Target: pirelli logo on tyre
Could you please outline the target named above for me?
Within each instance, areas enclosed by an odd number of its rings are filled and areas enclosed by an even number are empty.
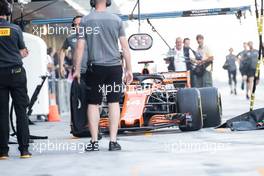
[[[10,28],[0,28],[0,37],[5,36],[10,36],[10,30],[11,32]]]

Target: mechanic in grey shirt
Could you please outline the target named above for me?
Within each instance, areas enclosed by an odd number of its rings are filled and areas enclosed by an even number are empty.
[[[236,86],[237,84],[237,77],[236,79],[237,72],[237,68],[236,63],[237,59],[236,55],[233,54],[233,48],[230,48],[229,51],[229,55],[226,56],[226,62],[228,65],[228,70],[227,68],[228,73],[229,85],[231,90],[231,94],[233,94],[233,92],[236,96],[237,94]],[[234,82],[234,86],[233,88],[233,84]]]
[[[91,35],[86,35],[85,38],[88,46],[93,46],[88,48],[88,53],[90,60],[94,65],[105,66],[117,66],[121,65],[120,53],[118,43],[118,37],[126,36],[121,19],[117,16],[107,12],[102,12],[92,11],[89,15],[84,17],[82,21],[82,27],[86,29],[89,28],[95,32]],[[107,30],[108,32],[103,31]]]
[[[64,63],[65,55],[66,50],[71,49],[72,55],[73,57],[76,48],[77,40],[77,34],[73,34],[66,38],[66,39],[63,44],[60,54],[60,73],[61,77],[64,77],[65,73]],[[81,74],[84,75],[85,75],[87,69],[88,55],[88,50],[86,49],[85,48],[81,65]],[[77,16],[73,18],[72,23],[72,27],[74,27],[78,28],[80,25],[81,20],[82,16]],[[84,47],[87,48],[87,46]]]
[[[253,85],[256,72],[257,63],[258,61],[258,52],[259,54],[258,50],[254,49],[253,44],[253,42],[251,41],[249,41],[248,44],[249,49],[246,55],[246,59],[247,59],[249,64],[248,65],[247,75],[248,81],[248,88],[247,94],[246,96],[248,100],[251,95],[253,90]]]
[[[125,75],[126,83],[128,84],[132,82],[133,78],[129,48],[122,21],[119,17],[106,11],[106,8],[111,5],[111,0],[91,0],[90,2],[91,6],[95,8],[89,15],[83,17],[80,28],[79,36],[77,44],[77,48],[75,53],[74,60],[76,60],[76,70],[72,77],[80,79],[80,66],[83,52],[86,41],[87,45],[89,58],[89,64],[86,79],[87,86],[89,89],[87,93],[88,107],[89,128],[91,132],[92,138],[90,142],[86,147],[86,151],[99,151],[98,138],[98,128],[100,117],[99,110],[99,106],[102,102],[103,92],[105,92],[109,109],[110,127],[109,125],[110,134],[109,151],[121,150],[121,146],[117,142],[117,134],[120,117],[120,107],[119,102],[122,89],[122,79],[123,71],[118,42],[120,42],[126,67],[125,70]],[[85,33],[81,32],[85,31]]]
[[[239,70],[241,74],[242,78],[241,89],[244,90],[245,86],[246,85],[246,90],[248,90],[248,85],[249,84],[244,84],[248,82],[247,73],[249,65],[249,62],[246,56],[247,56],[248,48],[248,44],[247,42],[243,42],[243,51],[240,52],[237,56],[239,60]]]

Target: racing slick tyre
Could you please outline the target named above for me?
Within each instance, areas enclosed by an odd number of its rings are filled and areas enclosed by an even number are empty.
[[[199,130],[203,127],[202,112],[201,100],[199,90],[194,88],[189,88],[191,89],[181,89],[178,91],[176,103],[178,105],[178,109],[179,113],[190,113],[190,114],[192,118],[192,124],[190,127],[186,127],[180,126],[179,127],[181,131],[194,131]]]
[[[203,88],[199,89],[201,97],[202,106],[203,118],[203,127],[206,128],[219,126],[221,124],[222,114],[222,108],[221,97],[219,92],[217,88]]]

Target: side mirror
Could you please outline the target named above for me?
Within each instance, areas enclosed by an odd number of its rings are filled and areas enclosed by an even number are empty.
[[[147,50],[151,48],[153,44],[153,38],[148,34],[142,33],[138,33],[140,34],[134,34],[129,37],[128,41],[129,45],[132,50]]]

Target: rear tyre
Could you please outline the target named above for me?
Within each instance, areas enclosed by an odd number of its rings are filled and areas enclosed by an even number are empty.
[[[176,104],[178,104],[178,107],[179,113],[190,113],[190,114],[192,117],[192,126],[188,127],[184,127],[180,126],[179,127],[181,131],[194,131],[199,130],[203,127],[202,112],[201,100],[199,90],[194,88],[189,88],[191,89],[180,89],[178,92],[177,96],[177,100]]]
[[[219,126],[221,124],[222,114],[222,108],[221,97],[219,92],[217,88],[203,88],[199,89],[201,96],[202,107],[203,117],[203,127],[206,128]]]

